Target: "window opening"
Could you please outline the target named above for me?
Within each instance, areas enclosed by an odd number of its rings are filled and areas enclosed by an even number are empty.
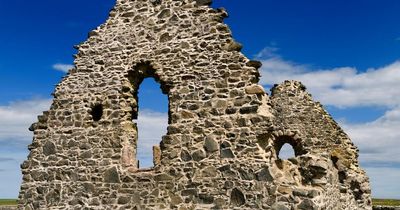
[[[91,111],[92,118],[94,121],[98,121],[102,118],[103,112],[103,106],[101,104],[97,104],[94,106],[93,107]]]
[[[276,156],[280,159],[288,159],[293,158],[306,153],[303,149],[300,142],[296,140],[291,136],[281,136],[276,138],[274,142],[275,146]]]
[[[344,184],[346,177],[346,173],[338,168],[341,168],[338,165],[339,158],[335,156],[331,156],[331,159],[335,168],[338,170],[338,174],[339,182],[342,184]]]
[[[287,160],[288,159],[293,158],[295,157],[295,153],[293,148],[289,143],[285,143],[282,147],[278,153],[278,158],[283,160]]]
[[[167,95],[162,93],[160,86],[153,77],[147,77],[140,84],[137,95],[138,107],[137,119],[132,119],[137,125],[138,132],[137,149],[137,153],[136,158],[139,169],[149,168],[154,167],[153,154],[154,156],[153,149],[154,146],[159,146],[162,137],[166,132],[168,124],[168,99]]]

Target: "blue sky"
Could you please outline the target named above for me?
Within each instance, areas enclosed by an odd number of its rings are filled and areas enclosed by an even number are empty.
[[[215,0],[213,7],[225,7],[231,16],[225,22],[230,26],[235,39],[244,45],[243,52],[246,56],[263,62],[261,83],[267,88],[286,79],[295,79],[303,81],[316,100],[321,101],[349,135],[360,149],[360,161],[370,177],[374,196],[384,198],[400,198],[400,150],[398,146],[400,139],[400,61],[400,2],[396,0],[340,0],[330,1],[308,0],[299,1],[291,0],[249,0],[245,1],[231,0]],[[0,1],[0,175],[0,198],[12,198],[17,197],[20,180],[19,164],[26,158],[28,145],[33,136],[26,130],[40,112],[48,109],[54,85],[58,83],[73,60],[72,56],[75,52],[72,46],[85,40],[88,32],[106,20],[109,11],[114,4],[114,0],[63,0],[59,1],[49,0],[31,1],[23,0]],[[155,93],[159,92],[159,86],[153,85],[149,79],[140,88],[140,104],[142,112],[138,122],[142,140],[150,139],[156,143],[165,132],[166,113],[166,101],[165,96],[161,101]],[[159,125],[157,132],[148,124]],[[146,142],[142,148],[150,148],[151,144]],[[148,156],[142,154],[145,160]]]

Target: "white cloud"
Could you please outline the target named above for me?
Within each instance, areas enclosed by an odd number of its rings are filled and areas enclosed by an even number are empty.
[[[351,67],[344,67],[329,69],[313,69],[306,65],[302,65],[287,61],[276,55],[271,54],[269,50],[268,55],[262,59],[263,66],[261,70],[262,77],[260,82],[264,85],[271,85],[282,82],[289,79],[301,81],[306,86],[316,99],[326,105],[332,105],[338,107],[375,106],[393,107],[400,104],[400,60],[389,65],[376,69],[369,69],[364,72],[360,72],[356,69]]]
[[[20,184],[22,179],[19,164],[26,158],[27,152],[27,146],[32,140],[32,133],[28,129],[32,123],[37,121],[37,116],[49,108],[51,101],[50,99],[34,99],[26,101],[19,101],[10,103],[4,106],[0,106],[0,155],[1,153],[0,162],[0,198],[10,198],[17,197]]]
[[[67,64],[57,63],[58,64],[54,64],[52,67],[53,69],[67,73],[70,69],[74,68],[74,65]]]
[[[372,192],[374,198],[396,199],[400,199],[399,188],[400,190],[400,184],[399,180],[400,174],[400,168],[399,168],[377,167],[379,168],[366,168],[367,174],[369,175],[371,184]]]
[[[271,46],[268,46],[263,49],[258,53],[257,53],[255,57],[259,59],[261,58],[261,59],[263,58],[270,57],[274,57],[276,56],[276,52],[280,49],[279,48]]]
[[[139,110],[139,114],[137,122],[138,130],[138,158],[140,162],[141,167],[148,167],[152,165],[152,147],[160,144],[162,136],[166,135],[167,131],[168,121],[168,114],[154,111],[147,109],[142,109],[144,110]]]
[[[347,124],[345,123],[342,125],[344,129],[349,135],[360,150],[360,158],[363,163],[378,165],[396,165],[400,166],[400,150],[398,146],[400,143],[400,106],[386,112],[383,116],[376,120],[371,122],[360,124]]]
[[[23,143],[27,144],[31,139],[32,133],[28,129],[32,123],[37,122],[37,116],[49,108],[51,101],[50,99],[32,99],[34,100],[25,101],[13,102],[5,106],[0,106],[0,141],[8,141],[12,140],[15,143]]]

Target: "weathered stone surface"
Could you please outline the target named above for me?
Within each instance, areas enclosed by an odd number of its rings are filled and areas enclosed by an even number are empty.
[[[225,149],[221,149],[221,155],[220,153],[221,158],[233,158],[235,157],[234,154],[231,149],[227,148]]]
[[[249,94],[265,94],[265,92],[264,88],[260,85],[251,85],[253,86],[249,86],[245,88],[246,93]]]
[[[168,181],[173,180],[173,177],[169,176],[171,175],[165,174],[158,174],[160,175],[156,175],[154,179],[157,181]]]
[[[259,61],[252,60],[248,61],[246,65],[249,66],[253,67],[257,69],[261,68],[262,67],[262,63]]]
[[[211,152],[213,152],[218,151],[219,147],[219,145],[217,141],[215,140],[214,136],[210,135],[212,136],[207,136],[205,140],[205,144],[204,146],[206,151]]]
[[[48,142],[47,141],[43,147],[43,154],[47,156],[50,155],[55,154],[56,152],[56,148],[55,144],[49,141]]]
[[[154,166],[157,166],[161,164],[161,150],[159,146],[153,146],[153,162]]]
[[[262,169],[257,174],[257,180],[262,181],[272,181],[274,180],[268,168],[264,168]]]
[[[245,196],[244,195],[239,189],[235,188],[234,188],[231,193],[231,199],[230,197],[231,203],[231,205],[240,207],[241,206],[245,204],[246,200]]]
[[[21,166],[23,178],[20,194],[20,209],[237,209],[245,210],[262,209],[339,209],[344,210],[371,209],[371,191],[366,173],[359,167],[357,149],[348,137],[318,102],[314,101],[300,82],[286,81],[272,88],[270,97],[258,83],[261,63],[250,60],[240,53],[242,46],[234,40],[229,29],[222,21],[228,14],[222,9],[209,8],[210,0],[137,0],[133,1],[117,0],[108,20],[89,34],[88,40],[76,47],[78,51],[73,67],[54,91],[54,100],[49,111],[44,112],[30,128],[34,133],[34,139],[29,148],[31,152],[27,160]],[[152,77],[160,83],[161,90],[169,98],[168,111],[169,122],[166,134],[154,148],[153,157],[154,167],[147,169],[140,168],[137,160],[137,141],[140,134],[135,121],[139,111],[137,94],[141,83],[146,77]],[[293,147],[296,156],[288,160],[280,160],[278,155],[282,146],[287,143]]]
[[[188,151],[184,150],[182,150],[181,153],[181,159],[184,161],[188,161],[192,160],[192,158]]]
[[[233,41],[229,43],[224,46],[224,50],[225,49],[228,51],[241,51],[242,47],[242,45],[241,44],[234,41]]]
[[[192,155],[193,160],[197,161],[204,160],[202,159],[206,158],[206,152],[205,154],[204,150],[200,149],[200,150],[195,151]]]
[[[196,0],[196,4],[199,5],[210,5],[212,2],[212,0]]]
[[[202,170],[202,176],[207,177],[216,177],[218,174],[218,172],[216,168],[212,166],[209,166]]]
[[[116,167],[113,167],[105,171],[103,178],[104,178],[104,182],[109,183],[119,183],[120,181],[120,177]]]
[[[290,208],[289,208],[285,205],[282,203],[276,203],[272,205],[271,209],[274,210],[290,210]]]
[[[315,210],[319,209],[317,207],[312,200],[308,199],[303,200],[298,206],[298,209],[305,210]]]

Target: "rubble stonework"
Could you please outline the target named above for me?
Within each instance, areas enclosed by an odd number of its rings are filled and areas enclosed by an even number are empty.
[[[357,150],[349,138],[318,102],[314,102],[301,82],[287,81],[272,88],[270,97],[258,83],[260,62],[250,60],[240,53],[241,45],[234,41],[229,29],[222,21],[228,14],[222,9],[209,8],[210,0],[118,0],[105,23],[90,33],[87,41],[79,45],[74,67],[56,88],[50,110],[43,113],[30,129],[34,132],[33,143],[29,146],[30,154],[27,161],[22,164],[23,182],[20,192],[19,205],[20,209],[177,209],[181,210],[198,209],[339,209],[372,209],[368,177],[359,166]],[[154,77],[169,100],[169,123],[168,128],[159,145],[153,148],[155,166],[150,169],[141,169],[137,167],[136,148],[138,131],[134,120],[139,112],[137,92],[140,84],[145,77]],[[293,147],[296,157],[285,160],[279,158],[280,148],[287,143]]]

